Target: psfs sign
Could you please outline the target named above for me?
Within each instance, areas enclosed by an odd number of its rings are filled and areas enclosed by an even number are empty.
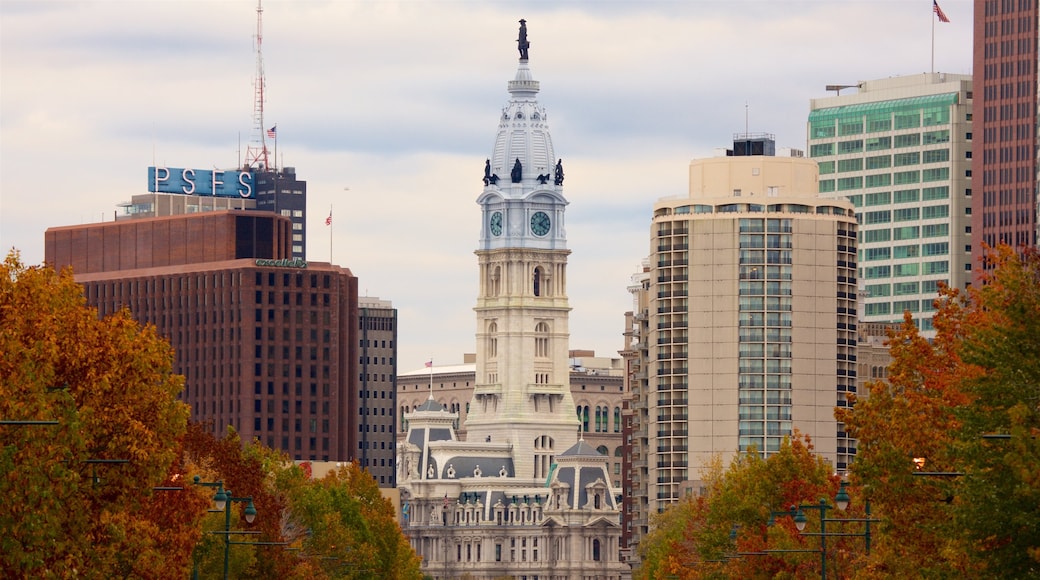
[[[254,177],[252,172],[244,171],[200,170],[185,168],[148,167],[148,192],[224,197],[255,198]]]

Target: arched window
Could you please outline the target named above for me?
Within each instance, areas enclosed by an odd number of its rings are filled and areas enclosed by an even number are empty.
[[[578,417],[582,424],[582,432],[589,432],[589,406],[586,405],[584,406],[579,405],[577,408],[577,413]]]
[[[489,292],[490,296],[497,296],[500,294],[501,282],[501,267],[496,265],[492,270],[489,282]]]
[[[497,357],[497,324],[493,321],[489,323],[487,330],[487,339],[486,337],[487,344],[486,352],[488,359],[493,359]]]
[[[613,432],[617,433],[621,432],[621,411],[620,407],[614,407],[614,427]]]
[[[592,559],[595,561],[600,561],[601,557],[600,552],[600,543],[599,539],[594,539],[592,543]]]
[[[544,322],[538,322],[535,328],[535,356],[539,358],[549,358],[549,335],[550,329],[548,324]]]
[[[541,267],[536,267],[534,271],[533,278],[533,292],[534,296],[541,296],[542,271]]]

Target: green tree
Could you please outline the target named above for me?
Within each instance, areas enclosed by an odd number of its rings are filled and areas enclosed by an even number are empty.
[[[994,268],[981,286],[971,289],[965,310],[964,332],[958,348],[965,361],[983,370],[979,373],[961,378],[961,388],[971,402],[955,409],[960,425],[952,451],[966,475],[958,480],[952,527],[968,545],[968,557],[981,568],[980,576],[995,578],[1040,578],[1040,256],[1034,248],[1017,253],[1005,246],[990,254]],[[1008,437],[994,440],[994,434]]]
[[[188,408],[176,400],[183,378],[172,373],[173,351],[152,326],[140,327],[125,310],[100,320],[95,309],[86,307],[82,291],[69,270],[58,274],[48,267],[26,267],[12,251],[0,267],[0,419],[7,421],[58,421],[56,426],[0,426],[0,516],[0,574],[6,577],[186,577],[191,545],[197,535],[199,499],[192,492],[163,496],[152,488],[178,479],[175,463],[178,441],[185,430]]]

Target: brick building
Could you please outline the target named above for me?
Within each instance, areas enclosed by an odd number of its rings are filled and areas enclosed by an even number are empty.
[[[380,413],[380,403],[393,415],[393,399],[360,399],[358,385],[359,321],[357,279],[348,269],[326,263],[310,263],[291,255],[291,219],[271,213],[233,210],[53,228],[46,231],[46,262],[56,268],[72,266],[76,280],[84,286],[87,302],[103,316],[125,307],[142,323],[154,324],[176,349],[174,370],[186,377],[182,399],[191,406],[191,419],[208,424],[219,437],[231,424],[245,441],[256,438],[270,447],[285,450],[295,459],[341,461],[357,458],[361,438],[359,415]],[[392,459],[395,451],[388,449],[381,452]]]

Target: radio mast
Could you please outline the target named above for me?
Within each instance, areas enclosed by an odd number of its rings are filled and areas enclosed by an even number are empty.
[[[256,56],[256,70],[254,82],[254,112],[253,116],[254,124],[250,143],[247,147],[245,165],[251,168],[267,171],[272,169],[269,163],[269,154],[266,144],[266,131],[264,126],[265,80],[262,51],[262,0],[257,1],[257,26],[255,38]]]

